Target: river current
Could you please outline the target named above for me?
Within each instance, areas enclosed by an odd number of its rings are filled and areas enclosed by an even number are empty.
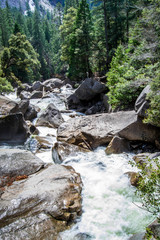
[[[127,240],[135,233],[141,232],[145,231],[145,227],[155,219],[147,212],[136,206],[141,206],[140,199],[135,198],[135,188],[131,186],[128,178],[125,173],[129,171],[135,171],[138,170],[134,168],[128,163],[132,160],[133,154],[119,154],[105,155],[105,147],[100,147],[92,152],[82,153],[83,152],[78,152],[71,156],[67,157],[63,163],[63,165],[68,165],[73,167],[81,176],[83,182],[82,199],[82,215],[70,229],[60,234],[60,240],[85,240],[89,239],[94,240]],[[30,101],[31,103],[37,105],[43,110],[47,107],[48,103],[53,102],[59,110],[65,110],[65,105],[61,98],[57,95],[52,98],[48,98],[41,100],[35,99]],[[56,142],[56,130],[54,129],[43,127],[39,127],[40,135],[45,136],[49,134],[53,136],[53,142]],[[45,151],[35,154],[45,162],[53,162],[51,150]],[[63,116],[65,120],[70,119],[69,114],[64,113]],[[15,100],[15,96],[11,95],[9,97]],[[66,89],[62,89],[62,93],[66,91]]]

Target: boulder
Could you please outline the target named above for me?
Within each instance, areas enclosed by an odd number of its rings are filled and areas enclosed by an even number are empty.
[[[24,115],[25,120],[32,120],[37,117],[38,111],[38,110],[34,105],[30,104],[27,110]]]
[[[122,111],[123,112],[97,114],[86,116],[81,116],[77,118],[72,119],[60,125],[57,135],[58,141],[64,141],[68,143],[74,144],[84,148],[88,148],[90,145],[90,149],[109,143],[115,135],[118,135],[119,137],[134,141],[144,141],[153,142],[160,137],[160,129],[153,126],[147,124],[143,124],[141,120],[137,118],[135,111]]]
[[[25,121],[24,120],[22,113],[17,113],[19,114],[11,114],[7,116],[0,117],[0,142],[10,142],[23,143],[27,138],[29,134],[28,128]]]
[[[64,122],[64,121],[60,112],[55,106],[53,103],[50,103],[46,109],[46,111],[45,109],[37,120],[36,125],[37,126],[44,126],[56,128],[61,124]]]
[[[101,93],[105,91],[106,91],[106,85],[100,82],[90,78],[86,78],[88,79],[85,79],[75,92],[75,94],[79,100],[85,100],[87,101],[93,99],[96,95]]]
[[[125,174],[129,177],[131,185],[137,187],[138,186],[139,174],[135,172],[126,172]]]
[[[49,136],[44,137],[40,136],[35,136],[35,140],[37,141],[39,148],[40,149],[51,149],[51,148],[53,145],[53,138]]]
[[[31,93],[26,91],[22,91],[19,96],[21,100],[25,100],[30,99]]]
[[[42,98],[43,94],[41,91],[33,91],[33,92],[30,97],[30,99],[33,99]]]
[[[79,174],[76,173],[73,168],[53,164],[21,181],[14,181],[11,186],[7,187],[5,192],[1,195],[0,204],[0,217],[1,239],[16,239],[20,240],[27,239],[32,239],[36,240],[43,239],[51,239],[56,240],[59,232],[65,230],[68,224],[72,224],[76,217],[81,214],[81,180]]]
[[[108,101],[109,99],[107,95],[105,93],[103,96],[103,104],[105,108],[105,112],[109,113],[110,111],[111,113],[111,106]]]
[[[82,106],[81,102],[77,97],[75,93],[71,94],[67,99],[67,105],[69,109],[77,109],[82,107],[81,104]]]
[[[42,91],[43,89],[43,84],[39,81],[37,81],[33,83],[32,88],[33,91]]]
[[[101,145],[109,143],[112,139],[113,137],[119,133],[121,129],[123,129],[127,127],[137,119],[137,117],[134,111],[131,111],[127,112],[123,112],[98,114],[86,116],[79,116],[81,117],[71,119],[64,123],[59,126],[58,130],[57,137],[59,141],[64,141],[68,143],[77,145],[84,148],[95,148]]]
[[[141,153],[134,156],[133,159],[136,163],[145,164],[149,163],[148,162],[148,159],[153,160],[151,159],[158,158],[160,159],[160,152],[156,152],[154,153]]]
[[[29,129],[29,132],[34,135],[38,135],[39,133],[39,131],[34,125],[31,121],[27,120],[26,123]]]
[[[107,147],[105,151],[107,155],[108,154],[117,154],[125,152],[130,152],[130,146],[129,142],[125,139],[121,138],[117,136],[115,136],[111,141]]]
[[[51,78],[53,79],[49,79],[43,82],[45,92],[46,91],[53,90],[55,88],[61,88],[64,84],[65,83],[61,80],[57,78]]]
[[[143,90],[137,99],[135,105],[135,111],[137,112],[138,116],[143,118],[147,116],[146,112],[149,107],[149,101],[147,100],[146,99],[147,94],[150,92],[150,87],[148,84]]]
[[[18,104],[18,111],[22,113],[24,115],[26,112],[29,106],[29,100],[21,100]]]
[[[88,115],[94,114],[102,112],[105,112],[105,108],[102,101],[99,101],[96,103],[91,107],[86,110],[88,111],[85,111],[85,114]]]
[[[72,144],[70,144],[63,142],[57,142],[53,145],[52,150],[52,155],[53,161],[57,164],[59,164],[63,162],[70,154],[70,156],[74,156],[78,153],[76,152],[84,152],[88,151],[83,148],[76,146]]]
[[[19,96],[22,91],[31,92],[32,92],[32,87],[30,85],[26,84],[21,84],[21,86],[18,86],[17,91],[17,96]]]
[[[120,131],[119,132],[119,136],[128,140],[133,141],[141,141],[154,143],[155,141],[156,140],[160,138],[160,128],[153,126],[149,124],[144,124],[140,118],[136,118],[138,119],[132,123],[131,124]]]
[[[0,95],[0,115],[7,115],[12,113],[16,113],[18,110],[18,104],[14,101],[4,96]]]
[[[12,184],[12,183],[17,177],[24,176],[25,174],[26,177],[38,171],[42,168],[44,167],[44,162],[30,152],[25,150],[15,149],[0,149],[0,187],[2,187],[6,185],[7,184]]]

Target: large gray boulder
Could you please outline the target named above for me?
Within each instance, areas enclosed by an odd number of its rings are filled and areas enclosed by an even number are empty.
[[[2,187],[11,182],[15,179],[20,176],[24,176],[24,175],[28,176],[38,171],[42,168],[44,167],[44,162],[30,152],[25,150],[15,149],[0,149],[0,187]]]
[[[23,116],[25,114],[29,106],[29,100],[21,100],[18,104],[18,111],[22,113],[23,113]]]
[[[12,113],[16,113],[17,112],[19,107],[18,108],[18,104],[14,101],[4,96],[0,95],[0,115],[7,115]]]
[[[33,91],[42,91],[43,89],[43,84],[39,81],[37,81],[33,83],[32,88]]]
[[[81,147],[88,148],[89,145],[91,148],[95,148],[99,146],[110,142],[115,135],[119,133],[119,131],[129,126],[129,125],[137,120],[137,117],[134,111],[130,111],[128,112],[123,112],[98,114],[86,116],[81,116],[77,118],[71,119],[68,121],[62,124],[58,129],[57,137],[59,141],[65,141],[65,142],[81,146]]]
[[[44,126],[56,128],[60,126],[59,125],[63,123],[64,121],[62,116],[60,112],[55,106],[53,103],[50,103],[46,109],[46,111],[45,109],[37,120],[36,125],[37,126]]]
[[[107,89],[105,84],[101,82],[91,78],[86,78],[82,83],[76,90],[76,91],[67,98],[67,105],[69,109],[75,109],[80,112],[84,113],[88,115],[105,112],[109,112],[110,110],[110,106],[109,106],[107,97],[105,97],[105,93]]]
[[[135,105],[135,111],[137,112],[138,116],[143,118],[147,116],[147,110],[149,107],[149,102],[146,98],[147,95],[151,90],[149,85],[147,85],[143,90],[137,99]]]
[[[46,91],[51,91],[55,88],[61,88],[64,84],[65,83],[61,80],[57,78],[51,78],[53,79],[49,79],[43,82],[45,92]]]
[[[53,164],[38,172],[28,177],[28,178],[18,181],[13,182],[11,186],[7,187],[5,192],[1,195],[0,204],[0,217],[1,239],[18,239],[16,240],[32,239],[36,240],[43,239],[51,239],[56,240],[59,232],[67,228],[67,225],[73,222],[76,217],[81,214],[81,180],[79,175],[71,168]]]
[[[42,98],[43,94],[42,91],[35,91],[37,90],[33,91],[30,97],[30,99],[35,99]]]
[[[19,96],[22,91],[31,92],[32,92],[32,86],[31,86],[27,84],[20,84],[22,85],[18,86],[17,91],[17,96]]]
[[[133,141],[141,141],[155,143],[155,139],[156,140],[160,138],[160,128],[153,126],[149,124],[144,124],[140,118],[136,118],[138,119],[132,123],[127,127],[119,131],[119,136],[128,140]]]
[[[88,79],[85,79],[75,92],[76,97],[80,100],[85,100],[87,101],[93,99],[96,95],[101,93],[105,91],[106,89],[106,85],[102,83],[91,78],[86,78]]]
[[[25,100],[30,99],[31,93],[26,91],[21,91],[19,96],[21,100]]]
[[[33,104],[29,104],[29,105],[26,112],[25,112],[24,116],[25,120],[32,120],[37,117],[37,116],[39,109],[35,106]]]
[[[24,120],[22,113],[17,113],[19,114],[11,114],[7,116],[4,116],[0,117],[0,142],[8,142],[23,143],[27,138],[29,134],[28,132],[28,128],[26,123]]]
[[[86,148],[95,148],[101,145],[109,143],[115,135],[119,135],[119,136],[128,140],[139,141],[153,142],[160,137],[160,129],[150,125],[145,124],[144,125],[140,119],[137,119],[137,114],[133,111],[122,111],[122,112],[98,114],[87,116],[82,116],[68,121],[62,124],[58,129],[58,135],[57,137],[59,141],[64,141],[68,143],[74,144]]]

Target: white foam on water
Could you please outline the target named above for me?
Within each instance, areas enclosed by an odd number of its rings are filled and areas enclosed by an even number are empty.
[[[134,188],[130,186],[129,180],[125,173],[129,171],[135,171],[128,162],[132,159],[132,154],[106,155],[103,147],[99,147],[96,151],[88,153],[78,153],[76,157],[69,157],[63,164],[71,165],[76,171],[80,173],[84,184],[83,195],[83,214],[79,220],[71,229],[61,233],[62,240],[73,240],[77,233],[85,233],[92,237],[87,239],[105,240],[126,240],[134,233],[144,231],[145,227],[151,222],[151,216],[147,212],[140,209],[132,202],[134,197]]]

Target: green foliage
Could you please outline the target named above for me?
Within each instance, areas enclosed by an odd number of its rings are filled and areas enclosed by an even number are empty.
[[[146,120],[144,121],[147,123],[149,123],[156,126],[160,127],[160,72],[158,72],[157,75],[152,81],[150,85],[151,85],[151,91],[148,95],[148,99],[150,102],[150,107],[148,111],[147,112],[148,116]]]
[[[131,65],[131,60],[128,55],[127,52],[122,45],[119,45],[119,46],[116,51],[115,56],[112,58],[111,67],[107,75],[107,85],[109,89],[109,93],[107,94],[109,98],[109,102],[112,106],[113,109],[119,108],[121,109],[125,109],[132,108],[133,105],[136,99],[144,87],[146,83],[143,80],[144,76]]]
[[[7,80],[4,76],[3,78],[3,73],[1,67],[1,63],[0,66],[0,94],[4,93],[5,92],[9,92],[13,91],[13,88],[10,82],[8,81]]]
[[[62,60],[66,62],[67,63],[69,67],[68,71],[68,75],[71,79],[75,80],[76,79],[81,79],[87,77],[87,73],[90,74],[91,72],[90,61],[89,61],[91,54],[91,47],[92,41],[91,32],[92,26],[91,17],[90,13],[89,6],[86,1],[87,0],[82,0],[77,11],[73,7],[68,9],[67,13],[64,17],[63,25],[60,27],[62,43]]]
[[[38,55],[34,50],[32,46],[26,38],[26,36],[21,34],[22,33],[17,33],[16,35],[12,35],[9,41],[9,47],[4,49],[1,56],[1,63],[3,74],[4,77],[9,81],[13,83],[28,82],[30,82],[39,79],[39,72],[40,64],[37,58],[39,56]]]
[[[140,170],[139,174],[139,178],[138,185],[136,193],[142,200],[142,205],[146,210],[150,212],[160,220],[160,160],[157,158],[153,158],[155,159],[147,159],[146,163],[138,164],[137,165]]]

